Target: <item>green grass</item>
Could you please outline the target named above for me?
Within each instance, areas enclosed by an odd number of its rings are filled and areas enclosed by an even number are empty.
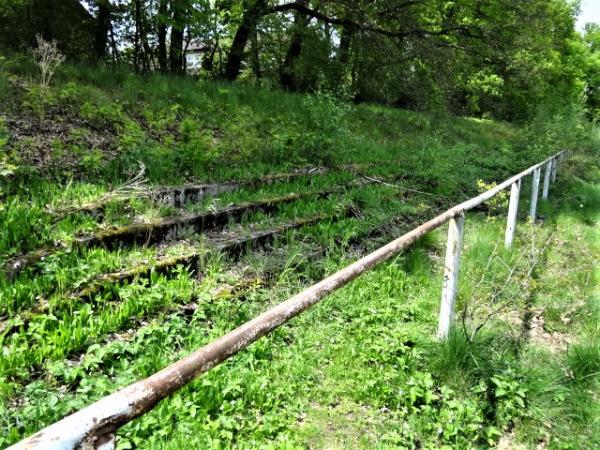
[[[561,168],[549,202],[540,203],[540,223],[527,223],[529,180],[522,187],[521,218],[512,251],[502,248],[506,205],[502,201],[468,215],[454,332],[446,344],[435,341],[446,230],[431,232],[409,250],[360,277],[296,319],[193,382],[120,431],[118,448],[486,448],[502,444],[506,448],[595,448],[600,446],[600,341],[598,291],[600,248],[600,174],[597,168],[598,143],[594,128],[569,115],[519,127],[490,121],[443,117],[366,105],[345,105],[326,97],[293,95],[251,87],[154,76],[142,78],[120,69],[115,72],[63,65],[45,109],[46,123],[59,128],[61,119],[75,127],[55,143],[16,138],[11,120],[19,117],[41,126],[35,112],[25,104],[27,91],[2,77],[12,94],[7,100],[7,154],[18,164],[13,173],[2,177],[0,255],[5,260],[59,241],[68,245],[11,280],[0,275],[0,318],[12,325],[0,333],[0,447],[4,447],[123,386],[151,374],[460,201],[478,193],[478,184],[496,182],[565,147],[577,150]],[[68,250],[75,235],[294,193],[315,193],[359,179],[361,175],[339,170],[230,192],[178,209],[147,200],[114,201],[101,218],[77,213],[57,221],[52,208],[88,203],[110,191],[136,173],[142,160],[151,185],[252,178],[305,165],[382,162],[363,170],[370,176],[395,177],[392,184],[438,195],[434,197],[378,184],[349,187],[326,198],[305,197],[269,213],[250,214],[223,230],[199,236],[187,230],[155,247]],[[174,274],[112,285],[94,298],[72,300],[70,296],[96,276],[191,251],[204,251],[220,237],[260,230],[316,214],[336,215],[351,205],[356,216],[320,223],[281,235],[272,245],[234,259],[212,253],[206,256],[199,276],[182,267]],[[30,155],[37,147],[54,149],[47,166],[34,166]],[[27,64],[8,65],[21,80],[28,78]],[[93,150],[85,136],[108,136]]]

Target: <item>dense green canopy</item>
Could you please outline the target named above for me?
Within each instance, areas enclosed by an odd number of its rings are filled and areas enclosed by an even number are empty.
[[[356,101],[380,102],[421,110],[446,110],[456,114],[487,115],[509,120],[528,119],[541,107],[570,105],[586,99],[593,116],[600,103],[600,31],[597,25],[588,25],[584,37],[574,30],[579,2],[568,0],[376,0],[308,0],[288,1],[254,0],[95,0],[81,3],[74,0],[6,0],[0,6],[0,18],[4,25],[0,33],[0,47],[22,50],[33,45],[35,34],[41,32],[46,39],[56,39],[64,53],[74,58],[131,64],[141,72],[158,71],[183,74],[191,68],[186,66],[185,52],[194,48],[201,56],[201,67],[192,74],[202,77],[250,80],[295,91],[326,91]]]

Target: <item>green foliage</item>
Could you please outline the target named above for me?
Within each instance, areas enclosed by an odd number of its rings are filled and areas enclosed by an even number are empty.
[[[501,191],[495,196],[487,203],[493,216],[497,214],[502,210],[506,209],[508,205],[509,197],[510,194],[506,191]],[[482,179],[477,180],[477,189],[480,194],[485,192],[496,187],[496,182],[489,183],[485,183]]]
[[[588,109],[588,113],[590,117],[597,120],[600,116],[600,24],[587,24],[583,40],[586,46],[585,50],[589,53],[586,60],[585,71],[585,80],[586,84],[585,89],[585,99]]]
[[[589,126],[582,121],[582,109],[576,106],[547,105],[539,110],[535,118],[518,137],[508,126],[502,131],[483,121],[450,120],[440,115],[416,115],[400,110],[379,110],[374,106],[353,106],[340,101],[329,91],[304,97],[248,86],[239,86],[158,76],[138,77],[124,69],[106,70],[66,64],[60,68],[55,85],[48,90],[50,102],[43,101],[37,94],[24,92],[27,109],[45,115],[60,136],[65,135],[59,118],[64,115],[87,129],[86,138],[78,142],[63,142],[63,148],[47,164],[51,172],[57,170],[60,177],[67,175],[97,177],[99,168],[93,165],[101,160],[111,162],[101,170],[115,182],[122,182],[137,172],[140,160],[147,166],[150,180],[162,180],[168,176],[184,181],[189,178],[227,178],[213,168],[228,166],[236,175],[254,166],[247,161],[278,165],[280,171],[299,164],[330,165],[352,159],[354,154],[363,159],[387,158],[408,148],[423,176],[433,179],[439,176],[431,167],[431,158],[451,158],[455,151],[462,151],[465,164],[460,170],[468,170],[473,157],[481,161],[482,149],[492,141],[512,140],[507,144],[498,144],[498,154],[504,154],[503,169],[508,176],[510,167],[518,167],[545,156],[547,146],[557,148],[579,146],[591,135]],[[30,157],[29,148],[55,148],[52,133],[46,142],[15,142],[11,146]],[[474,189],[459,179],[436,180],[444,196],[457,188]],[[490,74],[477,88],[487,92],[494,83]],[[25,159],[24,165],[37,165],[31,159]],[[96,149],[105,154],[101,159]],[[477,178],[486,179],[483,172]]]
[[[600,375],[600,342],[591,342],[589,343],[582,343],[572,346],[569,350],[567,356],[568,365],[574,379],[578,381],[582,381],[589,380],[593,377]]]
[[[99,128],[105,128],[109,126],[114,126],[119,124],[123,114],[120,105],[112,103],[96,105],[86,101],[81,106],[79,112],[82,118],[86,120],[92,127]]]
[[[480,311],[509,297],[512,309],[496,314],[474,339],[458,327],[446,344],[434,340],[443,264],[444,230],[431,233],[403,254],[365,274],[296,319],[198,379],[119,431],[119,446],[153,448],[487,448],[514,436],[509,445],[548,443],[549,448],[597,446],[593,391],[597,389],[597,307],[590,293],[597,283],[590,268],[598,258],[598,174],[594,164],[600,142],[594,127],[584,121],[581,109],[547,105],[531,124],[520,127],[490,120],[466,119],[367,105],[347,105],[327,93],[305,96],[247,86],[156,76],[138,77],[123,69],[105,70],[69,65],[63,67],[50,90],[58,101],[47,112],[46,122],[59,131],[35,148],[43,133],[3,135],[8,152],[27,158],[32,148],[50,149],[54,164],[73,159],[78,169],[56,178],[15,171],[3,186],[0,239],[2,260],[59,242],[59,248],[11,280],[0,276],[0,429],[0,446],[5,446],[140,378],[146,377],[428,219],[458,201],[477,194],[477,180],[486,180],[486,187],[567,146],[579,149],[561,167],[548,202],[539,202],[544,225],[519,225],[513,252],[497,252],[484,283],[477,285],[496,243],[502,242],[504,222],[473,212],[465,237],[457,315],[476,289]],[[73,240],[91,232],[271,198],[295,192],[307,196],[267,213],[249,214],[222,230],[198,234],[189,229],[172,233],[160,246],[78,249]],[[339,214],[351,206],[355,216],[326,221],[278,237],[275,243],[234,258],[204,253],[194,276],[184,266],[168,274],[141,276],[128,283],[105,282],[97,295],[85,299],[73,295],[103,274],[154,263],[158,258],[211,249],[228,239],[318,213]],[[238,190],[175,208],[145,198],[123,199],[120,187],[139,171],[141,161],[152,186],[224,180],[255,180],[258,176],[329,163],[331,170],[264,184],[251,183]],[[530,260],[519,253],[550,238],[556,236],[530,278],[521,274]],[[523,332],[524,308],[549,319],[529,340]],[[374,182],[346,187],[319,199],[314,194],[362,178],[361,174],[389,181],[394,187]],[[473,86],[484,97],[502,86],[484,73]],[[548,326],[574,343],[568,348],[547,348]],[[76,207],[112,197],[112,201],[96,216],[79,211]],[[514,262],[521,261],[510,287],[502,288]],[[339,164],[359,164],[354,172],[340,169]],[[498,217],[505,217],[504,205],[497,204]]]
[[[4,118],[0,117],[0,180],[3,181],[8,177],[14,174],[17,169],[17,167],[12,160],[11,156],[8,151],[8,130],[7,130],[4,122]]]
[[[500,76],[496,74],[483,71],[479,71],[471,76],[466,83],[465,90],[467,93],[468,105],[470,110],[475,113],[481,113],[482,104],[482,97],[497,98],[502,96],[502,88],[504,84],[504,79]]]
[[[56,99],[52,91],[49,90],[46,86],[38,85],[29,85],[26,90],[26,94],[22,106],[26,109],[33,113],[42,121],[46,119],[46,112],[48,108],[56,104]]]
[[[186,167],[190,168],[197,167],[202,167],[211,164],[219,155],[218,149],[216,148],[212,134],[207,130],[203,130],[200,124],[196,121],[190,118],[186,118],[181,122],[179,131],[181,139],[181,143],[179,150],[175,156],[176,157],[175,164],[180,167]]]
[[[30,250],[45,242],[38,237],[44,234],[50,225],[44,220],[42,211],[36,207],[31,207],[25,198],[14,197],[0,208],[0,216],[2,223],[6,225],[0,230],[1,241],[0,248],[0,254],[14,254]]]
[[[304,147],[303,151],[306,155],[307,160],[312,161],[333,162],[332,155],[334,148],[342,142],[344,134],[348,128],[348,124],[347,117],[353,112],[350,106],[337,100],[330,94],[320,94],[319,96],[308,96],[305,104],[305,108],[309,114],[306,120],[305,126],[310,130],[315,130],[308,134],[308,137],[305,133],[302,138]]]
[[[84,154],[81,159],[81,165],[86,174],[99,174],[102,172],[102,168],[104,160],[104,154],[98,149],[92,149]]]
[[[9,83],[8,74],[4,67],[7,60],[5,56],[0,56],[0,101],[4,102],[8,102],[9,90]]]
[[[527,391],[521,380],[509,371],[492,377],[491,380],[496,420],[501,427],[505,426],[526,414],[526,395]]]

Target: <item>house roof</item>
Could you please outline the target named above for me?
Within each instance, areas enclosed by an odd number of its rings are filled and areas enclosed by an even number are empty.
[[[190,42],[186,49],[186,52],[199,52],[206,51],[209,47],[209,45],[203,42]]]

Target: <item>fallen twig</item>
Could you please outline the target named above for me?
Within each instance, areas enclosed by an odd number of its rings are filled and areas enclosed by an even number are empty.
[[[121,200],[135,198],[143,198],[151,195],[151,191],[147,185],[147,180],[145,174],[146,169],[143,163],[140,163],[140,170],[133,178],[113,190],[106,193],[94,201],[78,206],[73,206],[53,209],[49,209],[48,212],[57,216],[54,221],[55,223],[74,213],[99,210],[109,202],[115,200]]]

